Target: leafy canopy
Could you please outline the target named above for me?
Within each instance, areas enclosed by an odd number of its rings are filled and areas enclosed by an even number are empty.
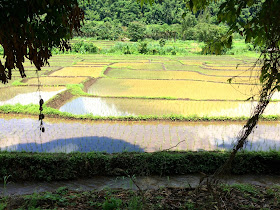
[[[2,0],[0,3],[0,45],[2,45],[4,49],[4,60],[0,61],[0,81],[5,84],[12,77],[12,69],[18,68],[22,77],[25,77],[23,63],[26,58],[30,60],[35,65],[38,70],[44,65],[47,64],[51,54],[51,49],[54,47],[58,47],[62,50],[69,49],[68,41],[72,36],[73,29],[78,32],[81,26],[81,22],[84,18],[84,13],[78,6],[77,0]]]

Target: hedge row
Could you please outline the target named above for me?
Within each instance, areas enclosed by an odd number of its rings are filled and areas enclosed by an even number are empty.
[[[229,152],[168,152],[146,153],[122,153],[116,154],[94,153],[72,153],[68,154],[58,153],[37,153],[15,152],[0,152],[0,176],[2,180],[6,176],[12,175],[9,180],[16,181],[22,181],[26,180],[35,181],[68,180],[82,178],[89,178],[98,175],[123,175],[124,171],[129,174],[138,176],[145,175],[176,175],[189,174],[201,172],[208,174],[213,173],[221,164],[225,162],[229,155]],[[233,174],[271,174],[280,175],[280,152],[271,151],[269,152],[242,152],[238,154],[233,164],[232,171]]]

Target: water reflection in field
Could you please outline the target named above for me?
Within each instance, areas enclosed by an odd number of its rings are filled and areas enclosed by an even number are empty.
[[[67,112],[74,114],[92,114],[98,116],[118,116],[141,115],[155,115],[159,116],[168,115],[176,115],[191,116],[195,115],[199,116],[218,117],[222,116],[233,117],[240,117],[245,116],[249,117],[253,109],[257,104],[257,102],[224,101],[198,101],[176,100],[145,99],[112,98],[86,97],[77,97],[60,108],[60,111]],[[270,102],[263,115],[280,115],[280,102]]]
[[[46,101],[48,100],[57,94],[66,89],[62,87],[46,87],[42,88],[40,92],[38,91],[38,87],[34,87],[32,86],[30,87],[16,87],[2,88],[0,92],[0,106],[8,104],[14,105],[18,103],[23,104],[21,105],[34,104],[38,104],[39,98],[39,94]]]
[[[98,116],[125,116],[134,115],[133,113],[129,111],[121,110],[113,103],[107,103],[106,99],[99,98],[79,97],[78,97],[69,102],[62,106],[59,110],[63,112],[69,112],[73,114],[79,114],[77,115],[88,114],[92,114]]]
[[[116,152],[129,151],[152,152],[167,149],[176,145],[180,142],[185,140],[172,150],[190,150],[194,151],[202,149],[206,150],[227,149],[231,148],[237,134],[245,122],[165,122],[161,121],[157,122],[128,122],[92,121],[71,121],[54,119],[45,123],[46,131],[40,135],[39,128],[39,123],[37,120],[28,118],[9,119],[1,115],[0,122],[0,146],[1,150],[18,151],[22,150],[36,152],[71,152],[78,151],[82,152],[97,151],[105,151],[111,153]],[[274,149],[279,150],[280,144],[280,122],[261,122],[259,126],[249,138],[249,142],[246,147],[247,150],[267,150]]]

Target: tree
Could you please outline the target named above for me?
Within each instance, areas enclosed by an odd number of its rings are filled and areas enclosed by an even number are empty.
[[[262,50],[258,61],[261,65],[260,80],[262,87],[260,92],[257,106],[256,106],[252,115],[239,133],[236,144],[233,149],[229,159],[224,165],[217,170],[214,176],[217,176],[228,171],[236,154],[243,146],[246,142],[248,137],[256,125],[261,115],[264,111],[275,91],[280,90],[280,74],[279,70],[280,64],[280,51],[279,47],[280,43],[280,23],[279,19],[280,15],[280,0],[187,0],[187,6],[194,12],[205,9],[214,2],[219,2],[217,21],[219,22],[223,22],[229,26],[227,33],[222,36],[219,40],[215,39],[208,40],[204,53],[211,53],[220,54],[226,48],[231,47],[233,34],[238,33],[245,38],[246,43],[253,43],[254,46]],[[151,5],[155,0],[139,0],[142,4],[149,2]]]
[[[247,43],[252,43],[261,49],[261,54],[258,62],[262,65],[261,69],[260,80],[262,88],[259,94],[258,103],[249,119],[240,132],[237,138],[237,141],[227,162],[216,171],[214,175],[217,176],[222,174],[228,171],[236,154],[246,143],[248,137],[256,125],[261,115],[264,111],[270,100],[273,94],[276,90],[280,90],[280,75],[279,71],[280,61],[280,53],[279,49],[280,41],[280,24],[279,20],[280,14],[280,1],[272,0],[258,0],[254,1],[250,0],[227,0],[220,4],[218,15],[218,20],[227,24],[229,27],[227,34],[223,36],[219,42],[211,40],[208,43],[208,47],[206,51],[214,52],[218,54],[225,48],[231,47],[233,33],[238,33],[244,37]],[[204,9],[212,0],[207,0],[202,1],[194,0],[190,0],[189,5],[192,10],[195,11],[199,9]],[[244,15],[249,11],[250,15]]]
[[[129,24],[127,29],[129,37],[131,38],[131,41],[135,41],[142,40],[144,38],[144,34],[146,29],[144,25],[144,24],[141,23],[136,21],[134,21]]]
[[[36,67],[39,71],[43,65],[48,64],[48,60],[51,55],[51,51],[53,47],[58,47],[62,50],[67,50],[70,48],[68,40],[72,37],[73,30],[78,32],[81,26],[81,22],[84,18],[84,14],[83,10],[79,8],[77,0],[4,0],[0,2],[0,45],[2,45],[4,49],[4,62],[0,61],[0,81],[3,83],[7,83],[10,78],[11,80],[12,72],[16,67],[20,72],[21,76],[25,78],[25,73],[23,65],[24,59],[29,59]]]

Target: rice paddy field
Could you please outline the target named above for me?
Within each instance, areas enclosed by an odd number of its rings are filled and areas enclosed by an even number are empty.
[[[0,147],[1,151],[17,151],[40,152],[46,152],[50,153],[59,152],[69,153],[72,152],[86,152],[95,151],[111,153],[122,152],[153,152],[165,150],[174,147],[173,150],[177,151],[226,150],[231,149],[235,142],[235,138],[244,123],[242,122],[178,122],[156,121],[140,121],[136,122],[130,121],[121,121],[117,122],[111,121],[97,121],[56,119],[50,118],[45,120],[46,133],[40,133],[38,119],[25,116],[6,116],[0,115],[0,128],[1,132],[0,139]],[[251,151],[260,151],[279,150],[280,144],[279,145],[280,122],[261,122],[256,130],[250,137],[245,149]]]
[[[86,116],[113,117],[134,116],[165,116],[204,117],[227,119],[239,117],[249,117],[257,101],[245,101],[252,96],[256,98],[260,90],[259,77],[260,65],[254,65],[257,57],[241,56],[204,56],[200,55],[184,56],[119,55],[83,54],[54,55],[50,61],[50,66],[46,66],[39,73],[39,81],[35,69],[29,62],[25,63],[27,78],[21,79],[18,73],[14,74],[11,82],[7,85],[0,85],[0,106],[22,104],[38,104],[40,94],[48,105],[57,110],[86,118]],[[223,122],[184,122],[172,123],[171,121],[137,122],[82,121],[76,122],[57,120],[46,122],[46,133],[39,135],[39,124],[34,119],[25,117],[19,119],[11,118],[8,113],[0,116],[0,150],[17,151],[21,150],[46,152],[99,151],[113,152],[130,151],[151,152],[166,149],[180,143],[174,150],[206,150],[229,149],[244,122],[235,123],[231,121]],[[247,150],[260,150],[279,149],[279,122],[263,123],[251,137],[251,145],[247,146]],[[280,115],[280,95],[276,93],[265,111],[264,116]],[[14,125],[18,125],[22,129],[14,129]],[[231,84],[227,81],[231,78]]]

